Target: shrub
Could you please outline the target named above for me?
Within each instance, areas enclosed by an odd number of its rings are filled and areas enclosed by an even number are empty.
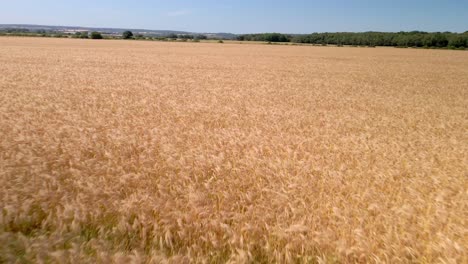
[[[201,40],[206,40],[207,38],[207,36],[205,35],[198,35],[194,38]]]
[[[77,35],[79,38],[86,39],[88,38],[88,32],[77,32]]]

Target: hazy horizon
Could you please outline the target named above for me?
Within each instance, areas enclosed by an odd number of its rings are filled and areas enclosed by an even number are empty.
[[[399,31],[378,31],[374,30],[360,31],[319,31],[302,33],[280,32],[274,31],[252,32],[243,33],[245,32],[236,33],[225,31],[219,31],[215,32],[211,31],[194,31],[180,30],[176,30],[165,28],[144,28],[122,27],[112,27],[94,26],[70,25],[64,25],[26,24],[18,23],[6,24],[0,23],[0,25],[7,26],[9,25],[14,26],[24,26],[47,27],[55,27],[78,28],[113,29],[136,30],[164,31],[184,32],[193,33],[221,33],[241,35],[244,34],[253,34],[272,33],[276,33],[298,35],[305,35],[315,33],[353,33],[376,32],[389,33],[408,32],[417,31],[431,33],[442,32],[461,33],[468,32],[467,30],[463,31],[452,31],[448,30],[440,31],[426,31],[418,29]]]
[[[47,0],[39,2],[31,0],[19,0],[14,2],[8,1],[2,3],[3,14],[0,18],[0,24],[24,24],[58,26],[168,30],[194,32],[223,32],[240,34],[245,33],[275,32],[297,34],[317,32],[364,32],[369,31],[392,32],[417,30],[431,32],[463,32],[468,30],[468,3],[450,0],[444,2],[433,0],[426,1],[418,0],[408,2],[400,0],[375,3],[367,0],[341,1],[315,1],[295,0],[288,2],[258,0],[252,1],[227,1],[220,3],[212,0],[195,2],[191,1],[174,1],[170,2],[142,0],[137,3],[127,0],[119,0],[115,1],[105,0],[98,3],[88,0],[72,0],[65,3],[55,0]]]

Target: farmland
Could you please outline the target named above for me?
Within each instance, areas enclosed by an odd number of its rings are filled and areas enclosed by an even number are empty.
[[[288,263],[423,262],[468,263],[468,218],[468,52],[382,48],[351,48],[246,44],[184,43],[2,37],[0,45],[0,262],[47,262],[220,263]]]

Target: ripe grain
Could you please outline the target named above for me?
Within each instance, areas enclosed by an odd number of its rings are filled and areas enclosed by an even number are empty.
[[[18,38],[0,38],[0,229],[0,262],[45,262],[222,263],[274,262],[279,263],[380,262],[467,263],[468,219],[467,145],[468,139],[468,53],[458,51],[344,48],[202,43],[178,43]]]

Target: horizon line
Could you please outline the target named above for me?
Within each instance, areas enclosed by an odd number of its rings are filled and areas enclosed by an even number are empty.
[[[417,29],[405,31],[406,30],[392,31],[366,30],[367,31],[317,31],[306,33],[289,33],[273,31],[266,32],[243,33],[221,32],[195,31],[183,30],[161,29],[156,29],[124,27],[93,26],[61,25],[32,24],[12,23],[0,23],[0,26],[25,26],[48,27],[62,27],[77,28],[100,29],[114,29],[125,30],[158,31],[167,31],[187,33],[207,34],[224,34],[243,35],[252,34],[275,33],[295,35],[306,35],[316,33],[369,33],[367,32],[385,33],[413,32],[438,33],[463,33],[468,32],[468,28],[466,31],[452,31],[448,30],[442,31],[426,31]]]

